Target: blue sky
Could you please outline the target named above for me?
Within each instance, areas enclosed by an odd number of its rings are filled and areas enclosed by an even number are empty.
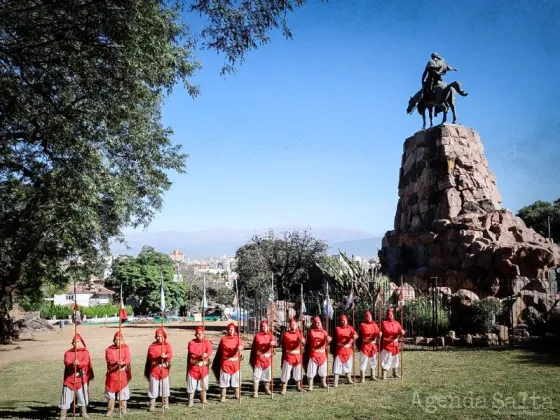
[[[421,127],[421,116],[405,114],[408,97],[419,89],[422,72],[431,52],[436,51],[459,71],[444,76],[447,83],[458,79],[470,96],[456,99],[459,122],[480,132],[490,168],[496,175],[504,206],[514,211],[538,199],[551,200],[559,197],[560,116],[560,1],[498,1],[394,1],[310,0],[309,4],[295,11],[289,18],[294,40],[287,41],[277,32],[270,43],[249,54],[235,75],[224,78],[218,75],[223,58],[212,51],[201,51],[198,55],[204,66],[192,81],[201,86],[202,95],[194,100],[179,86],[166,103],[163,114],[164,123],[174,129],[174,141],[182,144],[189,156],[187,175],[170,174],[174,185],[166,195],[164,207],[147,231],[177,230],[184,231],[217,228],[248,229],[282,225],[334,226],[365,230],[379,235],[392,228],[397,200],[398,177],[403,141]],[[201,24],[196,17],[187,16],[196,28]]]

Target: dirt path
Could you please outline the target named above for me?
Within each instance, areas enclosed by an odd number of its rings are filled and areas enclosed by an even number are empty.
[[[73,326],[67,326],[56,331],[36,333],[32,339],[20,340],[12,344],[0,345],[0,369],[10,364],[28,361],[47,361],[62,360],[64,352],[70,348],[74,332]],[[119,330],[117,326],[103,326],[85,325],[78,327],[78,331],[82,336],[93,359],[104,359],[105,349],[112,344],[113,335]],[[130,347],[133,356],[145,355],[148,347],[154,340],[154,334],[159,325],[153,324],[124,325],[122,331],[125,340]],[[186,356],[187,343],[194,338],[194,330],[197,323],[170,323],[165,325],[169,341],[177,355]],[[219,321],[206,324],[206,338],[212,341],[214,349],[226,330],[227,322]],[[245,347],[249,346],[253,337],[244,337]]]

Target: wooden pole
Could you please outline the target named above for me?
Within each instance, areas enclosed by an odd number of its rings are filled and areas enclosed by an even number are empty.
[[[237,310],[238,316],[237,325],[238,347],[239,347],[241,343],[240,338],[240,331],[239,326],[240,314],[239,293],[237,282],[237,279],[235,279],[237,303]],[[238,386],[239,404],[241,404],[241,354],[241,350],[238,350],[239,354],[238,360],[239,364],[239,375]]]
[[[77,344],[76,340],[77,332],[77,316],[76,312],[77,307],[76,284],[76,280],[74,277],[74,357],[74,375],[73,382],[75,387],[77,372],[77,366],[75,363],[77,359]],[[77,390],[75,389],[73,393],[73,418],[76,419],[76,394]]]
[[[164,400],[163,377],[162,378],[163,371],[163,365],[164,361],[163,357],[159,357],[161,358],[160,367],[160,387],[162,398],[162,411],[164,414],[165,410]],[[159,309],[161,309],[161,324],[162,332],[164,329],[164,324],[165,308],[163,307]],[[163,347],[164,339],[165,335],[163,335],[161,345],[160,356],[163,355]],[[163,277],[162,270],[160,270],[161,284],[162,292],[163,290]]]
[[[120,364],[122,357],[122,319],[120,311],[121,309],[119,308],[119,350],[118,366],[119,372],[119,419],[122,415],[122,370]],[[120,292],[121,306],[123,302],[122,293],[122,282],[121,284],[121,288]]]
[[[382,317],[382,305],[383,301],[382,294],[382,288],[383,287],[379,286],[377,295],[378,315],[378,319],[380,331],[378,341],[379,342],[378,349],[378,370],[378,378],[382,379],[381,378],[381,355],[382,339],[383,339],[381,331]]]
[[[354,282],[352,279],[352,299],[353,297],[352,306],[352,330],[353,328],[352,337],[352,351],[353,355],[352,357],[353,365],[352,367],[353,371],[353,384],[354,388],[356,385],[355,368],[356,364],[355,353],[355,335],[354,337],[355,331],[355,303],[354,286]]]
[[[301,327],[301,337],[300,339],[304,337],[304,314],[303,307],[304,309],[303,290],[303,284],[301,284],[301,289],[300,298],[301,302],[300,306],[301,320],[300,319]],[[301,374],[299,382],[299,387],[301,391],[303,388],[303,370],[304,372],[303,365],[303,349],[302,345],[300,340],[300,344],[299,346],[300,350],[301,362],[301,369],[300,367]]]
[[[202,408],[205,409],[206,392],[203,373],[204,373],[205,362],[204,357],[205,349],[205,307],[206,303],[205,284],[205,275],[203,278],[203,288],[202,311],[202,325],[203,329],[202,348],[203,355],[202,356],[202,383],[201,390]]]
[[[331,391],[330,390],[329,381],[330,383],[329,374],[329,342],[328,344],[329,328],[330,302],[329,297],[328,280],[326,285],[327,289],[326,298],[327,306],[326,321],[327,341],[325,351],[326,349],[326,362],[327,364],[326,371],[327,369],[326,376],[327,392]]]
[[[274,302],[274,272],[271,275],[271,293],[272,298],[271,305],[271,328],[269,332],[271,335],[271,357],[270,376],[270,381],[271,399],[273,399],[274,391],[273,393],[274,382],[273,377],[274,355],[274,345],[273,347],[272,342],[274,339],[274,317],[275,313]]]
[[[402,293],[402,280],[401,282],[401,293],[399,297],[400,309],[400,319],[401,329],[404,329],[404,297]],[[400,358],[400,371],[401,381],[403,378],[403,359],[404,341],[404,337],[401,333],[401,342],[399,360]]]

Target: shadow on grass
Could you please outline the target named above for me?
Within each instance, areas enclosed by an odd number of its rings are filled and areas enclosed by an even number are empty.
[[[560,366],[560,337],[540,337],[542,338],[532,340],[524,344],[521,348],[525,351],[514,356],[517,361],[521,363],[527,363],[547,365],[556,366]]]
[[[60,411],[57,406],[30,406],[27,410],[15,409],[11,410],[0,406],[0,418],[5,419],[15,418],[24,419],[41,419],[58,418]],[[32,401],[26,402],[18,402],[18,404],[27,404],[41,404],[40,402]]]

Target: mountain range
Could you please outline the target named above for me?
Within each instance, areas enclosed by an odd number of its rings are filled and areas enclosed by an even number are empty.
[[[169,253],[175,250],[180,250],[187,256],[193,258],[202,258],[215,257],[223,255],[234,255],[237,249],[251,239],[254,234],[265,234],[269,229],[244,230],[240,229],[217,228],[189,232],[175,231],[136,232],[124,233],[129,250],[124,244],[113,243],[111,249],[113,254],[122,254],[137,255],[145,244],[160,252]],[[381,247],[381,236],[363,230],[334,227],[307,228],[313,236],[324,240],[329,244],[328,254],[336,254],[339,250],[351,255],[370,257],[377,256],[377,249]],[[281,226],[272,229],[276,233],[298,229],[302,230],[306,228]]]

